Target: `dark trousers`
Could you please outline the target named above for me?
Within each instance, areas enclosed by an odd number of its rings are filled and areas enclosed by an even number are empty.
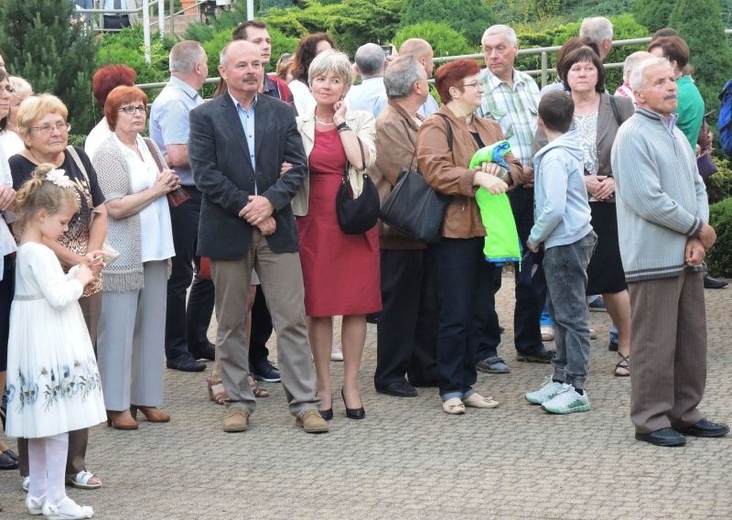
[[[89,429],[87,428],[68,432],[69,441],[66,468],[66,475],[75,475],[81,471],[86,470],[85,455],[87,450]],[[25,477],[29,475],[28,455],[28,438],[17,438],[19,462],[19,471],[21,476]]]
[[[192,354],[194,357],[208,344],[207,333],[214,306],[214,286],[212,281],[194,277],[194,261],[197,267],[199,260],[195,254],[201,201],[201,193],[193,187],[184,187],[191,198],[176,208],[170,207],[173,238],[176,254],[172,259],[172,269],[167,288],[167,302],[165,348],[167,359],[174,359]],[[186,307],[186,291],[191,287],[189,299]]]
[[[268,309],[264,292],[261,285],[257,285],[256,294],[252,310],[252,317],[250,338],[249,357],[250,363],[267,358],[269,354],[266,344],[272,335],[273,329],[272,319]]]
[[[523,353],[531,353],[543,348],[540,327],[540,320],[547,293],[545,277],[541,265],[539,265],[539,271],[526,283],[521,282],[517,275],[515,289],[514,332],[514,341],[516,350]],[[533,224],[533,212],[534,194],[533,189],[527,189],[520,187],[508,193],[520,241],[524,248]]]
[[[483,254],[484,239],[480,237],[466,239],[442,238],[436,247],[437,257],[437,280],[439,311],[439,327],[437,339],[437,363],[440,394],[444,400],[469,395],[477,378],[476,353],[483,350],[494,341],[490,331],[491,315],[494,311],[495,286],[494,279],[496,267],[485,261]]]
[[[412,250],[382,250],[380,255],[382,300],[383,306],[377,326],[377,364],[374,377],[374,386],[383,387],[394,382],[402,381],[407,373],[410,382],[418,386],[423,386],[436,383],[436,368],[435,353],[438,324],[437,297],[435,284],[434,253],[428,249]]]

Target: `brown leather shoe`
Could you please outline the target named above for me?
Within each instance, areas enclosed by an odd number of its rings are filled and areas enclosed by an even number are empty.
[[[111,411],[107,410],[107,425],[115,429],[122,430],[135,430],[139,428],[138,424],[132,416],[130,410],[118,411]]]
[[[131,405],[131,412],[134,419],[136,419],[138,410],[143,414],[148,422],[159,423],[165,423],[170,421],[170,416],[168,413],[158,409],[157,407],[147,406],[143,406]]]
[[[306,433],[324,433],[329,431],[329,425],[317,409],[313,409],[303,412],[296,420],[296,426],[303,428]]]

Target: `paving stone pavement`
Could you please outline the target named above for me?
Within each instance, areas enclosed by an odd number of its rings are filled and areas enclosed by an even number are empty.
[[[280,384],[265,384],[272,396],[260,400],[249,431],[230,435],[220,430],[225,409],[207,400],[204,373],[194,374],[166,370],[164,409],[172,414],[172,422],[161,425],[142,422],[137,432],[116,431],[101,425],[92,430],[86,463],[104,480],[103,488],[91,492],[68,488],[71,498],[94,507],[98,519],[395,519],[732,519],[732,439],[690,439],[686,448],[659,448],[635,441],[629,417],[629,380],[612,377],[616,354],[607,351],[608,315],[591,312],[591,324],[600,334],[593,343],[588,391],[594,411],[566,416],[551,416],[524,401],[523,393],[536,389],[550,370],[548,365],[515,362],[512,340],[513,279],[507,273],[497,303],[502,324],[507,329],[500,353],[512,367],[509,375],[480,374],[476,390],[499,399],[501,406],[493,410],[469,409],[463,417],[443,414],[436,389],[421,389],[417,398],[397,398],[376,394],[371,381],[375,365],[375,326],[369,325],[361,375],[362,395],[368,418],[362,421],[346,420],[343,403],[336,395],[331,433],[312,436],[295,427]],[[706,290],[709,338],[709,374],[702,409],[711,419],[732,422],[728,399],[732,392],[732,319],[732,289]],[[0,518],[27,518],[17,471],[0,471]],[[333,363],[334,389],[340,386],[342,363]]]

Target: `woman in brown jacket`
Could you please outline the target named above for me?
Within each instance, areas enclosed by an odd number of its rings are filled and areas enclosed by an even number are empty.
[[[437,258],[437,284],[439,303],[439,328],[437,340],[437,363],[439,390],[445,413],[463,414],[466,406],[481,408],[495,408],[499,403],[492,398],[481,396],[471,388],[477,378],[475,354],[479,346],[486,343],[486,327],[493,308],[492,266],[485,261],[483,254],[485,232],[474,195],[478,187],[483,187],[495,194],[506,192],[518,179],[521,169],[519,161],[510,154],[505,155],[510,172],[493,163],[485,163],[473,169],[467,168],[474,153],[483,147],[504,139],[500,126],[495,122],[476,117],[474,113],[481,105],[483,89],[478,79],[479,67],[473,60],[461,59],[440,67],[436,75],[436,86],[444,106],[421,126],[418,134],[417,152],[420,168],[427,181],[436,191],[452,196],[443,220],[442,238],[435,250]]]

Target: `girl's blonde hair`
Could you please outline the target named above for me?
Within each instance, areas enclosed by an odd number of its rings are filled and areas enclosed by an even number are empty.
[[[29,220],[41,210],[45,210],[52,215],[58,213],[65,203],[71,205],[76,212],[79,208],[79,204],[75,190],[71,186],[71,182],[67,177],[63,183],[58,183],[50,180],[46,177],[50,172],[56,170],[55,165],[48,163],[39,164],[33,171],[31,178],[24,183],[18,191],[15,198],[17,217],[13,227],[18,238],[22,233]]]

